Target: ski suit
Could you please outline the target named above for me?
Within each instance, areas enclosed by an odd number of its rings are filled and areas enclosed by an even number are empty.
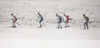
[[[39,16],[40,20],[39,22],[40,26],[41,28],[42,26],[41,22],[43,21],[43,17],[41,16]]]
[[[66,15],[65,16],[67,20],[64,22],[67,23],[69,22],[69,17],[70,16]]]
[[[57,24],[58,24],[58,28],[62,28],[61,24],[63,16],[62,18],[62,16],[58,16],[59,20]]]
[[[13,23],[16,23],[17,19],[14,15],[13,17],[14,19],[13,18]]]
[[[12,23],[13,26],[11,27],[16,27],[15,22],[16,24],[17,19],[14,15],[13,17],[12,21],[13,19],[13,25]]]
[[[86,22],[84,23],[84,27],[85,29],[87,25],[87,30],[89,28],[88,25],[89,18],[87,17],[85,17]]]

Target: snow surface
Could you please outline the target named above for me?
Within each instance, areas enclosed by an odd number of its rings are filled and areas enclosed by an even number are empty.
[[[0,48],[100,48],[100,15],[100,0],[0,0]],[[64,23],[62,23],[63,29],[56,29],[57,25],[57,21],[58,21],[56,16],[55,15],[57,12],[59,15],[63,15],[64,13],[68,15],[73,19],[68,23],[70,23],[70,27],[68,28],[64,28]],[[82,29],[83,27],[84,21],[85,21],[82,15],[85,14],[90,18],[89,28],[90,27],[87,31],[87,29]],[[44,18],[43,24],[43,28],[37,28],[39,25],[37,19],[37,13],[40,12]],[[12,23],[11,19],[12,19],[11,13],[13,13],[17,16],[18,20],[16,26],[17,24],[17,28],[11,28]],[[46,25],[46,26],[44,25],[45,23]]]
[[[74,27],[60,29],[52,28],[45,28],[47,27],[43,28],[27,27],[12,28],[5,26],[2,25],[0,29],[0,48],[100,48],[100,28],[92,28],[88,30],[86,30],[78,28],[72,28]]]

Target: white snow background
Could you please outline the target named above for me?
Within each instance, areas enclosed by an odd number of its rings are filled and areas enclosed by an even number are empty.
[[[100,48],[100,15],[100,0],[0,0],[0,48]],[[70,27],[68,28],[64,28],[64,23],[62,23],[63,28],[61,29],[56,29],[57,25],[57,20],[58,22],[56,15],[55,15],[56,13],[64,17],[65,18],[63,15],[64,13],[70,16],[70,18],[72,18],[69,23]],[[43,28],[36,28],[40,25],[39,24],[37,20],[37,13],[40,12],[44,18],[44,19],[43,23],[45,23],[45,25],[43,24]],[[82,29],[85,21],[83,17],[83,13],[84,14],[90,18],[89,27],[91,27],[87,30]],[[16,15],[18,19],[16,26],[17,24],[17,28],[11,28],[12,24],[12,18],[11,13],[14,13],[15,17]]]

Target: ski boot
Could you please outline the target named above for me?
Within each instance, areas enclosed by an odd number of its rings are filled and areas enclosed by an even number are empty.
[[[42,28],[42,26],[37,27],[40,28]]]
[[[67,26],[63,27],[66,28],[67,28]]]
[[[11,26],[12,28],[16,28],[16,26]]]
[[[59,30],[60,29],[62,29],[62,26],[59,27],[58,25]]]

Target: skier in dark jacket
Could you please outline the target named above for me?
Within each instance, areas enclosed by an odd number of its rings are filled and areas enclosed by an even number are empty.
[[[84,28],[85,30],[87,26],[87,29],[89,29],[88,24],[89,20],[89,16],[88,18],[84,13],[83,16],[86,21],[84,24]]]

